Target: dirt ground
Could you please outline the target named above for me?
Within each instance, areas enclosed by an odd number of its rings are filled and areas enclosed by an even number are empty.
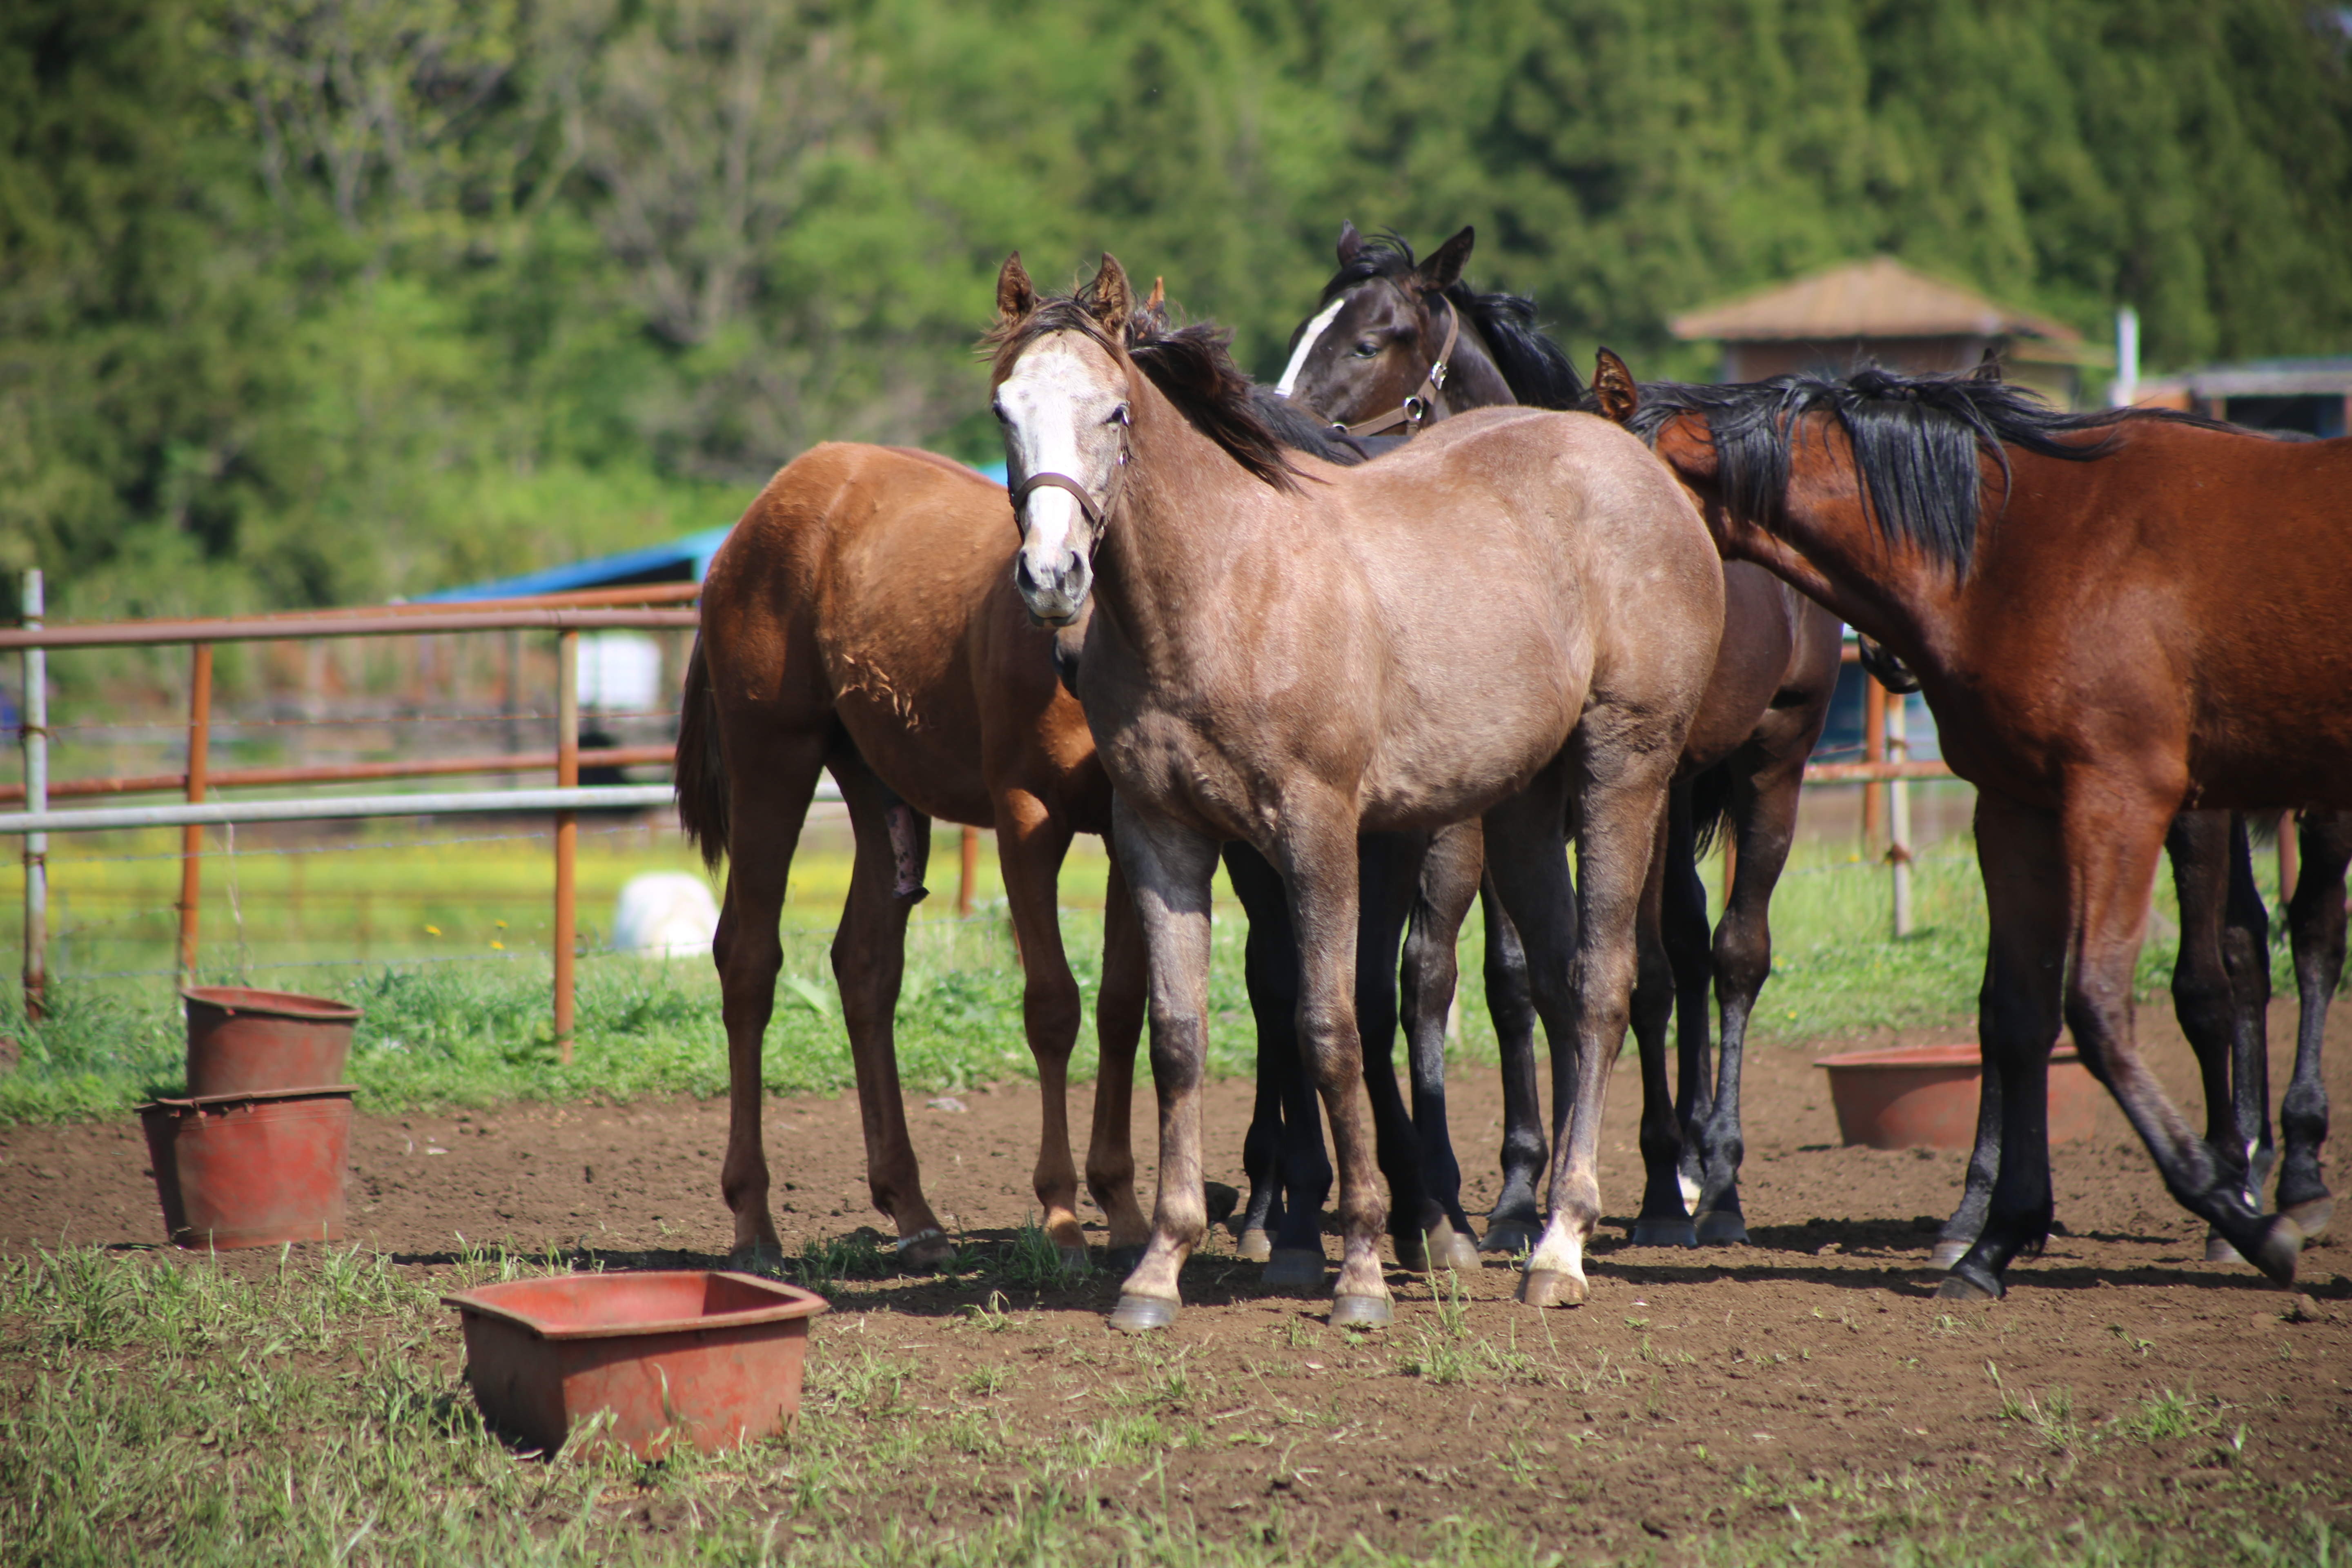
[[[1392,1270],[1398,1321],[1380,1336],[1334,1334],[1316,1300],[1265,1292],[1222,1231],[1185,1273],[1186,1310],[1154,1363],[1184,1368],[1192,1439],[1102,1485],[1107,1507],[1181,1502],[1202,1519],[1263,1520],[1271,1500],[1296,1526],[1398,1535],[1449,1515],[1622,1544],[1789,1525],[1848,1485],[1934,1498],[1939,1521],[2034,1516],[2062,1526],[2105,1499],[2201,1490],[2274,1516],[2292,1495],[2340,1527],[2352,1462],[2352,1256],[2334,1235],[2307,1249],[2298,1292],[2281,1292],[2245,1268],[2201,1262],[2201,1229],[2170,1202],[2113,1105],[2102,1099],[2095,1136],[2056,1152],[2060,1234],[2042,1258],[2018,1263],[2005,1303],[1958,1310],[1935,1300],[1923,1253],[1957,1193],[1962,1156],[1841,1148],[1815,1048],[1766,1047],[1748,1067],[1747,1247],[1688,1252],[1630,1248],[1612,1225],[1595,1248],[1590,1304],[1540,1314],[1511,1301],[1514,1275],[1496,1262],[1460,1285],[1465,1312],[1450,1330],[1427,1282]],[[449,1265],[460,1240],[596,1250],[616,1267],[714,1262],[730,1236],[718,1193],[725,1106],[688,1102],[359,1118],[353,1142],[349,1234],[427,1275]],[[945,1416],[983,1409],[1003,1432],[1042,1439],[1118,1411],[1137,1352],[1102,1325],[1117,1280],[1100,1274],[1068,1289],[1012,1293],[1011,1333],[966,1332],[987,1280],[843,1280],[817,1330],[816,1354],[893,1356],[913,1363],[906,1397]],[[0,1247],[156,1245],[163,1237],[142,1142],[128,1119],[106,1125],[0,1127]],[[963,1110],[913,1104],[918,1146],[933,1204],[975,1243],[1003,1242],[1031,1209],[1034,1089],[1014,1084],[962,1095]],[[787,1247],[869,1225],[856,1108],[845,1099],[772,1101],[765,1121]],[[899,1502],[909,1521],[983,1513],[1021,1474],[1017,1457],[908,1473]],[[1484,1071],[1463,1074],[1452,1099],[1475,1214],[1494,1189],[1500,1095]],[[1638,1201],[1637,1081],[1629,1058],[1612,1079],[1602,1180],[1614,1215]],[[1210,1176],[1238,1184],[1248,1086],[1223,1081],[1209,1091]],[[2199,1107],[2193,1067],[2165,1008],[2145,1007],[2140,1025],[2150,1058],[2179,1103]],[[2328,1085],[2336,1106],[2352,1103],[2352,1009],[2338,1008]],[[2294,1019],[2284,1005],[2272,1016],[2274,1097],[2286,1080]],[[2191,1415],[2168,1426],[2147,1414],[2167,1389],[2189,1398]],[[1153,1150],[1147,1089],[1135,1121],[1147,1188]],[[1013,1366],[1003,1387],[971,1394],[977,1368]],[[276,1267],[275,1251],[224,1258],[228,1267]],[[442,1347],[453,1372],[461,1356],[454,1319]],[[1827,1044],[1922,1043],[1951,1032]],[[1072,1122],[1086,1127],[1091,1089],[1080,1089]]]

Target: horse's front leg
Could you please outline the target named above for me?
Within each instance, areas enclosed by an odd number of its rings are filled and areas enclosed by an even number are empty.
[[[1118,854],[1132,889],[1149,960],[1150,1050],[1159,1114],[1160,1170],[1152,1232],[1142,1258],[1125,1282],[1109,1322],[1122,1331],[1141,1331],[1172,1325],[1181,1303],[1180,1279],[1182,1265],[1205,1234],[1200,1098],[1205,1065],[1207,980],[1210,958],[1211,886],[1218,844],[1174,823],[1143,815],[1122,795],[1114,800],[1114,833]]]
[[[1068,1065],[1081,1021],[1081,998],[1067,963],[1058,923],[1055,884],[1072,834],[1067,823],[1028,789],[1002,789],[993,804],[1000,865],[1024,976],[1024,1029],[1038,1072],[1042,1128],[1032,1187],[1040,1204],[1043,1228],[1053,1237],[1065,1268],[1083,1268],[1089,1263],[1087,1243],[1076,1209],[1078,1176],[1071,1155],[1067,1110]]]
[[[1480,1252],[1511,1256],[1531,1249],[1540,1237],[1543,1222],[1538,1194],[1550,1154],[1538,1090],[1535,1035],[1536,1020],[1526,947],[1496,889],[1491,867],[1481,878],[1480,897],[1486,935],[1484,973],[1488,1008],[1496,1033],[1503,1105],[1503,1140],[1500,1152],[1501,1185],[1479,1243]],[[1569,922],[1565,938],[1572,950],[1574,936],[1572,891],[1559,911]]]
[[[1255,847],[1238,842],[1224,846],[1224,861],[1232,886],[1247,919],[1245,977],[1257,1039],[1257,1091],[1253,1121],[1244,1142],[1244,1167],[1253,1184],[1252,1215],[1245,1217],[1239,1250],[1244,1258],[1263,1263],[1262,1283],[1272,1289],[1320,1290],[1326,1272],[1321,1216],[1334,1174],[1325,1152],[1321,1115],[1297,1045],[1298,959],[1288,900],[1280,875]]]
[[[1129,1270],[1139,1259],[1151,1230],[1137,1199],[1131,1132],[1133,1071],[1147,1005],[1148,960],[1133,898],[1116,854],[1111,857],[1104,914],[1103,955],[1097,1005],[1099,1064],[1091,1137],[1086,1173],[1088,1189],[1108,1222],[1107,1260],[1115,1269]]]
[[[1434,835],[1425,856],[1404,942],[1399,988],[1412,1090],[1412,1121],[1422,1152],[1422,1179],[1425,1196],[1437,1212],[1428,1215],[1426,1243],[1431,1265],[1471,1271],[1479,1267],[1476,1236],[1460,1205],[1460,1168],[1451,1143],[1444,1083],[1446,1026],[1458,981],[1457,946],[1460,929],[1479,889],[1483,872],[1483,839],[1475,822],[1454,825]]]
[[[2300,1001],[2298,1041],[2293,1075],[2280,1110],[2282,1153],[2276,1205],[2306,1237],[2319,1234],[2332,1216],[2332,1198],[2321,1173],[2320,1157],[2328,1130],[2328,1101],[2321,1073],[2324,1033],[2329,1005],[2342,977],[2347,950],[2346,868],[2352,860],[2352,813],[2310,813],[2300,823],[2301,869],[2288,917]]]
[[[1635,977],[1630,998],[1630,1021],[1636,1041],[1643,1100],[1637,1140],[1644,1168],[1643,1201],[1630,1232],[1632,1245],[1695,1247],[1696,1241],[1682,1184],[1682,1125],[1666,1073],[1666,1030],[1675,1002],[1675,976],[1661,931],[1662,900],[1672,840],[1668,828],[1674,807],[1661,815],[1652,852],[1648,857],[1634,922]],[[1686,784],[1671,793],[1683,798],[1682,815],[1687,818]]]

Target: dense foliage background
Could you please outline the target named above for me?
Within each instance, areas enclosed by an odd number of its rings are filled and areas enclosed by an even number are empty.
[[[2154,363],[2352,348],[2352,11],[2296,0],[1200,0],[1188,5],[949,0],[15,0],[0,13],[0,571],[42,563],[70,616],[360,600],[566,559],[730,520],[761,478],[824,437],[921,441],[972,457],[991,449],[970,342],[985,320],[993,269],[1012,247],[1050,279],[1110,247],[1191,310],[1233,323],[1245,360],[1269,372],[1324,275],[1339,220],[1398,228],[1425,247],[1465,221],[1479,225],[1478,282],[1532,293],[1577,353],[1605,337],[1646,374],[1706,374],[1709,356],[1667,339],[1665,316],[1732,289],[1881,248],[2102,334],[2116,303],[2140,308]]]

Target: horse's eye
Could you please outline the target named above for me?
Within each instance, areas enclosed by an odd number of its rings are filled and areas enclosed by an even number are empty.
[[[1381,352],[1382,345],[1376,340],[1366,339],[1359,342],[1355,346],[1353,351],[1356,357],[1365,359],[1375,357]]]
[[[993,416],[1001,424],[1008,421],[1008,413],[1001,402],[992,402],[991,411]]]
[[[1122,403],[1112,413],[1105,423],[1125,426],[1129,424],[1129,407]]]

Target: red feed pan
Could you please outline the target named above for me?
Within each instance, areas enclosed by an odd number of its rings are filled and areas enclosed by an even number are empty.
[[[140,1107],[169,1238],[182,1247],[231,1248],[341,1238],[344,1214],[344,1176],[352,1110],[351,1085],[160,1101]]]
[[[732,1272],[681,1270],[567,1276],[490,1285],[443,1298],[461,1312],[470,1386],[488,1423],[551,1454],[599,1412],[611,1412],[610,1436],[641,1458],[658,1458],[678,1437],[709,1453],[782,1431],[799,1406],[809,1318],[827,1310],[822,1298],[786,1284]]]
[[[1888,1150],[1921,1147],[1963,1152],[1973,1147],[1981,1069],[1979,1046],[1958,1044],[1843,1053],[1816,1060],[1827,1071],[1843,1142]],[[2062,1046],[2053,1052],[2048,1077],[2049,1135],[2052,1143],[2085,1140],[2093,1133],[2099,1089],[2072,1046]]]
[[[342,1081],[359,1008],[328,999],[242,987],[205,987],[183,990],[186,1011],[188,1094],[198,1097],[334,1085]]]

